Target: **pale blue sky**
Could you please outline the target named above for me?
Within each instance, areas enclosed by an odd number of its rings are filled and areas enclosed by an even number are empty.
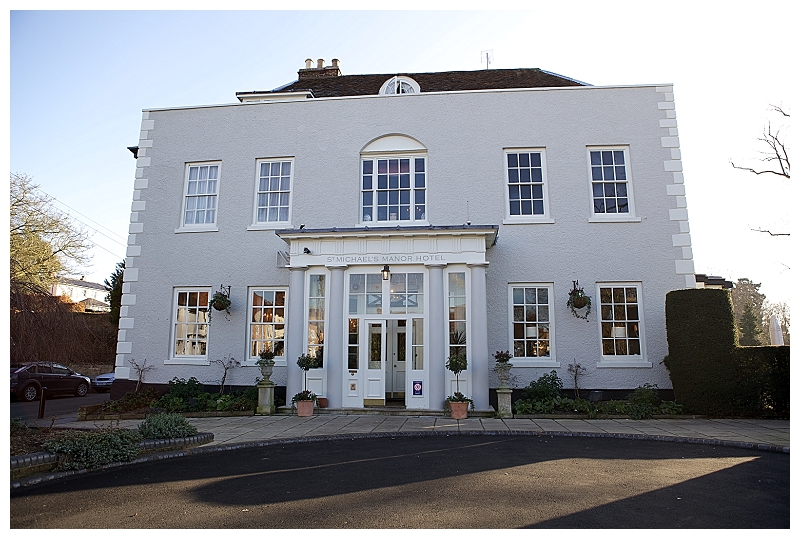
[[[256,11],[12,11],[10,17],[10,171],[31,174],[43,190],[81,214],[72,215],[111,238],[96,233],[93,265],[76,273],[101,283],[124,255],[136,163],[126,147],[137,144],[142,109],[235,102],[235,91],[271,89],[293,81],[306,58],[340,59],[343,74],[387,73],[481,69],[480,51],[493,48],[495,68],[538,67],[596,85],[674,83],[696,270],[729,278],[748,277],[761,283],[770,300],[789,300],[789,240],[749,231],[757,226],[788,231],[792,194],[787,181],[732,170],[728,159],[745,162],[755,156],[769,103],[790,105],[791,91],[786,51],[791,51],[789,17],[774,17],[788,2],[667,3],[654,10],[649,3],[570,3],[563,8],[527,2],[528,11]]]

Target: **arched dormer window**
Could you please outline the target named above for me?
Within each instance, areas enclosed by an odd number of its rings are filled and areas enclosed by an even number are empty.
[[[418,140],[402,135],[387,135],[370,142],[361,150],[361,223],[375,225],[387,224],[426,224],[427,150]]]
[[[382,95],[388,95],[407,94],[420,93],[420,88],[418,83],[409,77],[401,76],[395,76],[385,82],[382,86],[379,92]]]

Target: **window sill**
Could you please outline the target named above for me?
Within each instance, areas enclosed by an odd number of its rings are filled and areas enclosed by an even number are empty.
[[[270,230],[274,230],[288,228],[292,228],[291,223],[287,222],[272,222],[270,223],[260,223],[249,225],[245,230],[251,231]]]
[[[547,218],[543,217],[539,218],[523,218],[507,217],[501,222],[505,225],[530,224],[554,224],[555,220],[551,218]]]
[[[257,363],[257,359],[251,359],[243,362],[242,365],[244,367],[258,367]],[[287,362],[285,358],[282,359],[274,358],[275,363],[274,367],[287,367]]]
[[[512,357],[510,361],[513,367],[545,367],[560,368],[560,362],[550,359],[524,359],[520,358]]]
[[[356,227],[385,228],[408,226],[430,226],[428,220],[406,221],[366,221],[358,223]]]
[[[175,229],[175,233],[187,233],[210,232],[218,232],[218,228],[215,226],[204,226],[202,227],[193,227],[191,228],[187,227]]]
[[[637,222],[641,222],[641,217],[629,216],[631,217],[621,217],[617,216],[611,217],[605,217],[591,216],[588,221],[590,223],[609,223],[630,222],[628,223]]]
[[[165,360],[164,363],[166,365],[202,365],[207,366],[211,364],[208,358],[198,358],[180,357],[178,358],[173,358]]]
[[[610,359],[602,358],[597,364],[597,368],[652,368],[652,363],[641,359]]]

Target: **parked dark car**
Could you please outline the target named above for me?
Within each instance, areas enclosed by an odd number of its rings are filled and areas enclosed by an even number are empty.
[[[48,362],[37,362],[16,368],[12,367],[11,378],[11,393],[20,400],[27,401],[33,401],[40,397],[42,387],[47,388],[47,395],[68,393],[77,396],[84,396],[88,393],[90,386],[90,379],[60,364]]]
[[[92,379],[91,384],[93,389],[98,392],[106,392],[110,391],[112,385],[115,379],[115,372],[101,374]]]

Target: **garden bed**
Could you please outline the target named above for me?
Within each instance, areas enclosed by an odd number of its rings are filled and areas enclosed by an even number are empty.
[[[101,412],[103,404],[84,406],[78,408],[77,421],[99,421],[103,420],[144,419],[154,412],[147,408],[121,413],[115,413]],[[251,416],[255,415],[254,410],[247,410],[243,411],[215,411],[193,412],[178,412],[183,416],[189,418],[220,417]]]

